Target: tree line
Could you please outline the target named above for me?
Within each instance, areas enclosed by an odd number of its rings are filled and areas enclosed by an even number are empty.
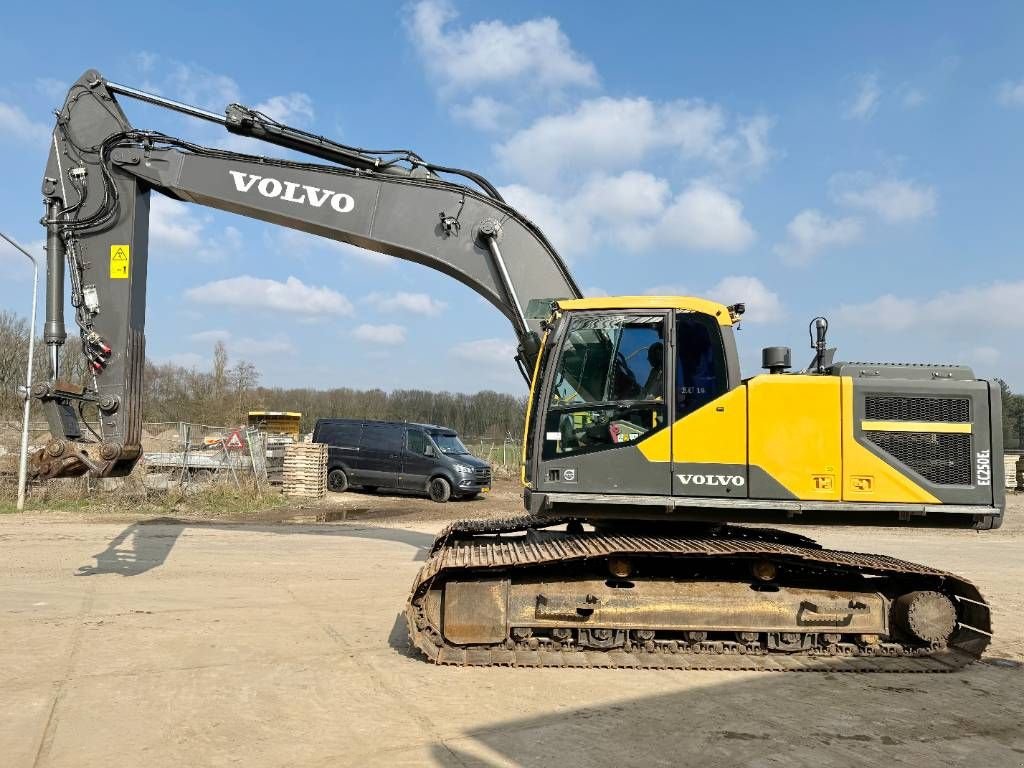
[[[472,393],[434,392],[422,390],[361,390],[349,388],[326,389],[269,387],[260,385],[261,375],[256,366],[245,360],[232,361],[225,343],[216,342],[209,372],[170,363],[146,362],[144,381],[144,422],[170,422],[183,421],[220,426],[243,425],[250,410],[301,411],[303,431],[311,431],[317,418],[334,417],[413,421],[449,426],[464,435],[502,439],[508,434],[520,437],[526,398],[492,391]],[[19,419],[23,403],[16,389],[23,382],[28,348],[29,328],[26,320],[6,311],[0,311],[0,421]],[[84,370],[77,338],[70,336],[61,353],[62,378],[80,381]],[[34,380],[46,379],[48,366],[46,346],[37,341],[34,367]],[[33,420],[43,420],[42,413],[35,413]]]

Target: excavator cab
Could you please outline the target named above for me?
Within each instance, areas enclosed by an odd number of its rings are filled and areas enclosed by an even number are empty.
[[[740,383],[732,314],[723,305],[690,297],[658,297],[640,296],[561,301],[552,319],[532,385],[527,450],[526,478],[533,490],[558,492],[672,496],[674,486],[672,456],[674,441],[685,440],[679,421],[722,397]]]

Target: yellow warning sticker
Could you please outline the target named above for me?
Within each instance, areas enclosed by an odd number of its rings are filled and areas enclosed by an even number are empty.
[[[128,244],[122,245],[110,245],[110,279],[126,279],[129,277],[130,261],[130,248]]]

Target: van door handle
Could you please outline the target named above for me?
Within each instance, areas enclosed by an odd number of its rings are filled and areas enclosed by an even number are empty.
[[[391,454],[390,453],[389,458],[398,458],[398,454]]]

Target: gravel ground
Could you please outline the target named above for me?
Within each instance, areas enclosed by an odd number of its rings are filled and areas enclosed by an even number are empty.
[[[944,675],[691,673],[608,670],[459,669],[429,666],[410,650],[399,615],[409,587],[435,532],[451,517],[499,516],[520,510],[518,487],[501,483],[487,499],[443,505],[411,497],[350,493],[309,504],[276,508],[245,522],[188,515],[151,521],[129,514],[38,513],[0,516],[0,766],[333,766],[346,765],[561,766],[683,765],[813,766],[1022,766],[1024,758],[1024,497],[1014,497],[1003,529],[987,533],[892,529],[800,528],[829,547],[881,552],[946,568],[973,580],[993,605],[996,636],[984,660],[960,672]]]

